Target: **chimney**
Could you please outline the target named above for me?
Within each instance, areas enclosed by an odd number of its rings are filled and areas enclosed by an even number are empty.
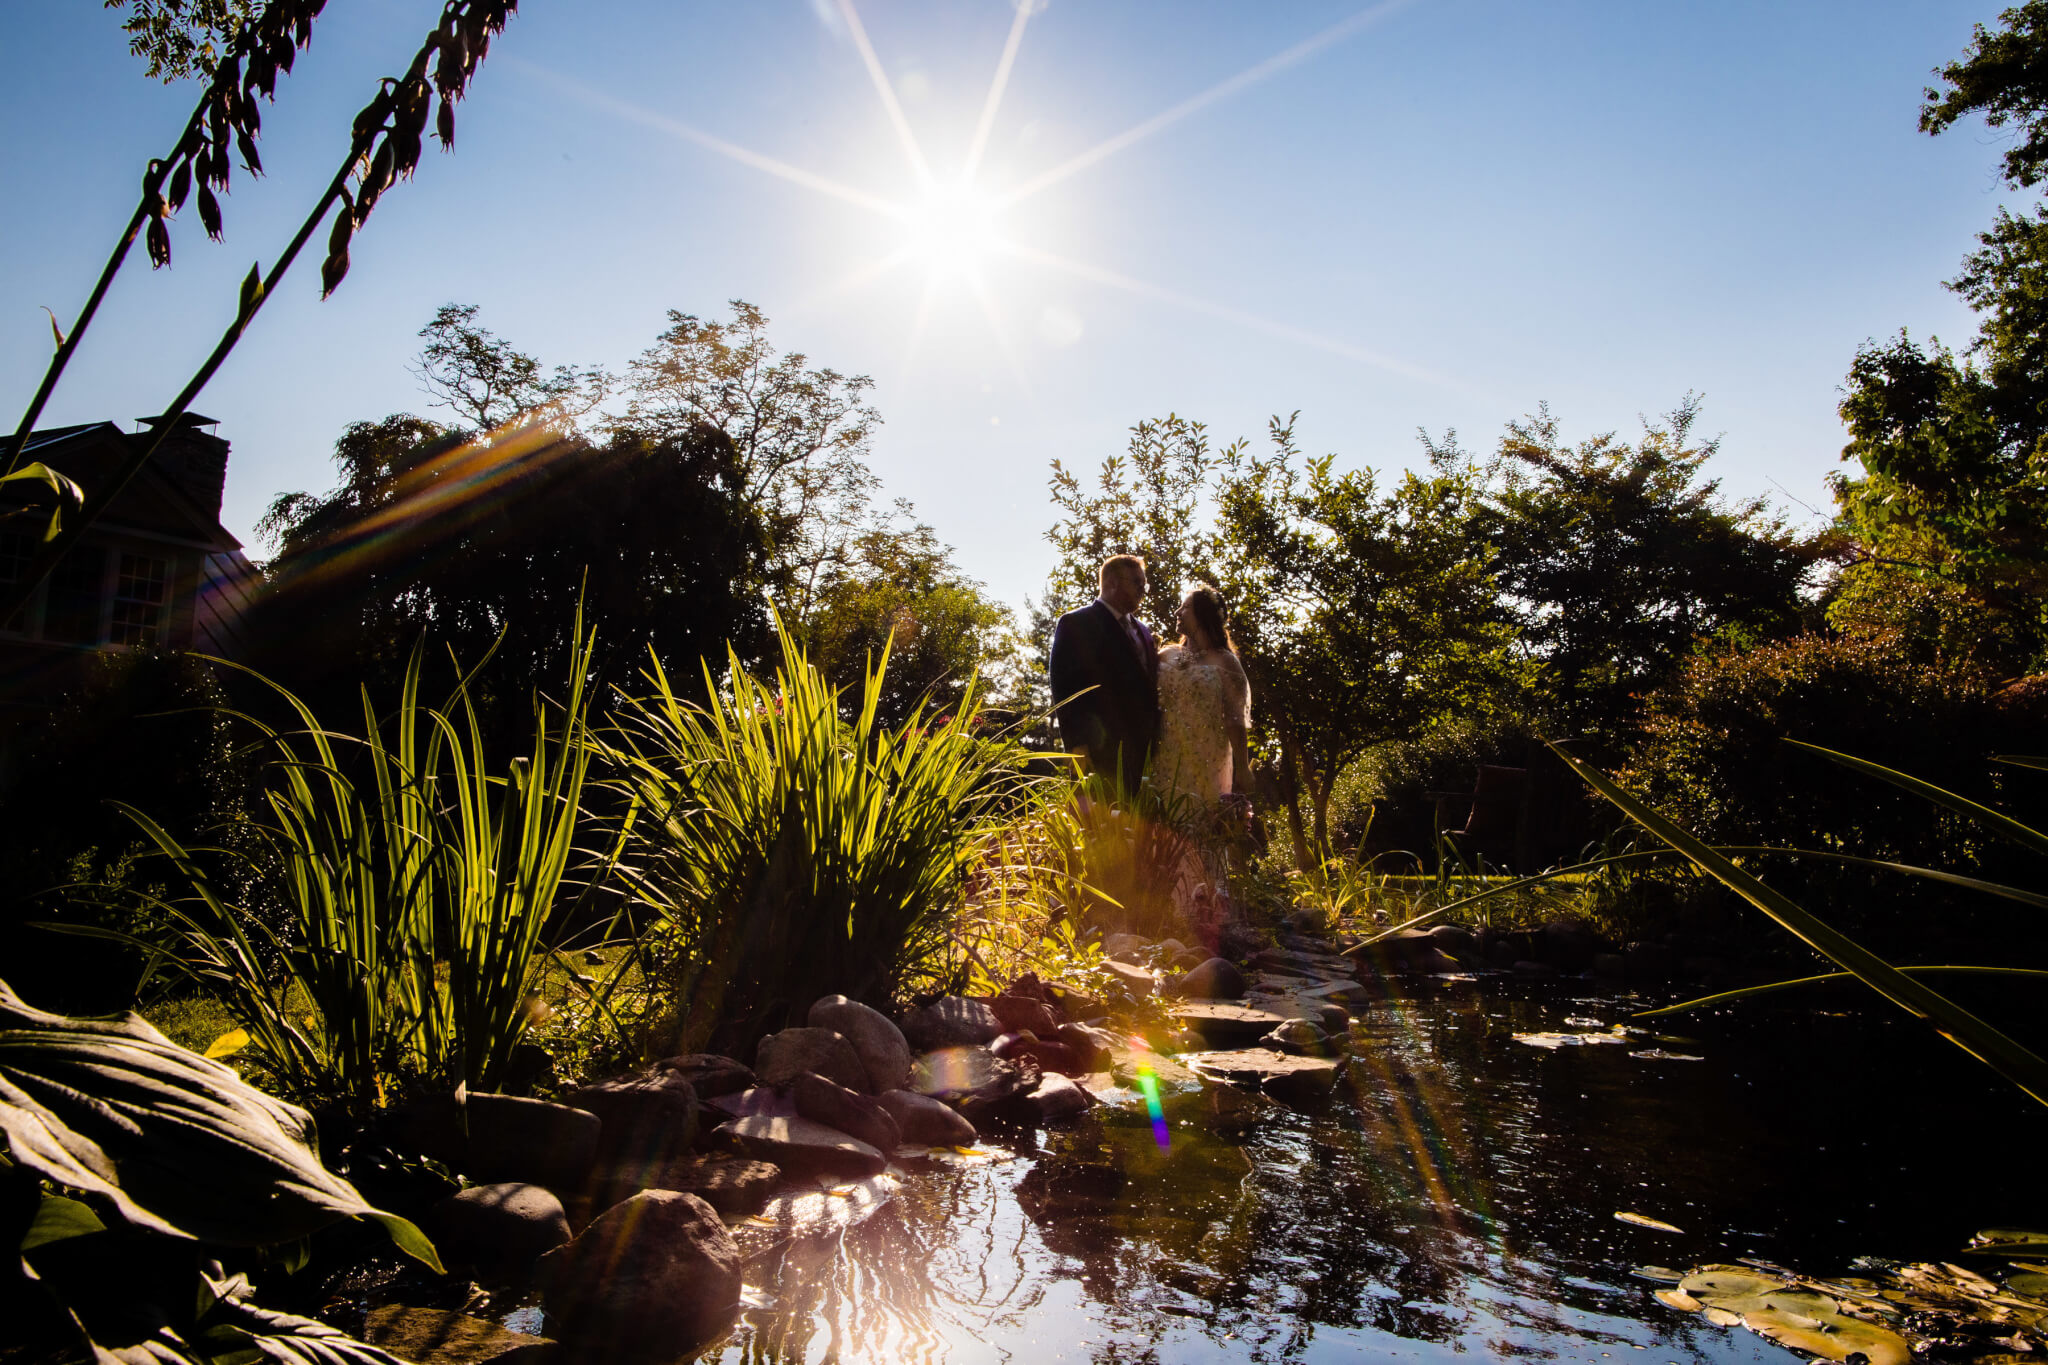
[[[230,443],[203,429],[218,426],[216,419],[188,412],[178,418],[175,429],[151,461],[160,474],[209,516],[219,522]],[[138,418],[139,423],[153,431],[162,424],[162,416]]]

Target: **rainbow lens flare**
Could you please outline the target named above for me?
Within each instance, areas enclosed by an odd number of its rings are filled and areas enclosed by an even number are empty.
[[[1136,1083],[1144,1097],[1157,1145],[1163,1149],[1171,1147],[1171,1139],[1159,1095],[1159,1085],[1156,1073],[1150,1067],[1142,1067],[1137,1072]]]

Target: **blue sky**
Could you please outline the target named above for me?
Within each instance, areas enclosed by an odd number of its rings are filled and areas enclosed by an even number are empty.
[[[197,405],[234,444],[225,521],[245,539],[274,494],[328,485],[331,444],[348,421],[428,407],[407,367],[419,328],[440,302],[478,303],[484,324],[548,361],[625,366],[674,310],[715,316],[736,296],[763,307],[778,345],[873,378],[885,422],[872,455],[889,495],[910,497],[973,573],[1014,603],[1045,579],[1048,461],[1093,467],[1139,419],[1175,411],[1207,422],[1220,443],[1297,409],[1305,448],[1388,469],[1418,458],[1418,426],[1488,448],[1507,421],[1547,400],[1573,437],[1634,425],[1700,390],[1727,489],[1826,506],[1823,478],[1839,464],[1838,386],[1858,343],[1899,329],[1965,340],[1970,316],[1940,285],[2005,198],[1994,173],[2001,144],[1978,125],[1930,140],[1914,128],[1921,87],[2000,7],[1957,0],[1644,3],[1502,0],[1246,4],[1049,0],[1018,23],[1010,0],[865,0],[852,26],[839,0],[758,0],[742,5],[526,0],[460,108],[456,146],[386,197],[355,246],[349,280],[324,304],[308,259]],[[48,357],[47,304],[68,325],[126,214],[144,161],[168,147],[196,92],[148,82],[97,0],[0,10],[9,211],[0,232],[0,400],[18,413]],[[125,272],[45,421],[127,420],[159,409],[213,344],[251,261],[269,262],[327,175],[378,75],[401,67],[439,10],[416,0],[335,0],[264,120],[265,179],[236,175],[224,246],[207,242],[188,208],[171,270]],[[1012,34],[1016,46],[974,183],[986,198],[1042,183],[995,214],[965,262],[860,200],[921,204],[921,182],[862,52],[861,33],[933,178],[957,180]]]

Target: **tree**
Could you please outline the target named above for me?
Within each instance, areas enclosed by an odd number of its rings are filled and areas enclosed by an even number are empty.
[[[262,7],[260,0],[104,0],[105,9],[128,10],[121,27],[129,36],[130,52],[148,62],[146,76],[168,83],[190,76],[210,77],[235,34],[246,24],[252,22]]]
[[[487,432],[543,411],[563,420],[584,417],[602,403],[614,381],[602,368],[556,366],[551,373],[543,370],[541,363],[476,324],[478,305],[444,304],[419,334],[426,342],[414,371],[428,394],[441,406],[455,412],[472,432]]]
[[[1096,596],[1099,565],[1111,555],[1133,553],[1146,559],[1149,587],[1142,613],[1163,628],[1173,622],[1186,589],[1213,576],[1213,533],[1207,529],[1205,500],[1219,465],[1203,424],[1171,414],[1134,425],[1125,453],[1105,457],[1091,491],[1057,459],[1052,462],[1051,493],[1062,518],[1046,533],[1057,555],[1040,610],[1050,618],[1087,603]]]
[[[732,300],[733,321],[706,321],[671,309],[668,329],[629,367],[627,411],[609,424],[614,432],[659,442],[702,427],[720,432],[734,449],[740,494],[768,525],[770,586],[794,615],[805,616],[828,568],[847,553],[879,483],[864,461],[881,415],[865,401],[873,380],[812,367],[803,353],[779,353],[766,336],[768,317],[744,300]]]
[[[909,507],[900,503],[895,518],[879,519],[855,537],[844,561],[829,568],[816,593],[813,607],[796,632],[809,658],[834,686],[855,687],[886,644],[892,653],[879,712],[885,724],[898,725],[923,701],[934,716],[953,712],[971,676],[983,675],[983,696],[1000,698],[1011,682],[1017,645],[1010,610],[988,596],[982,584],[965,576],[929,525],[909,522]]]
[[[2028,0],[2001,13],[2002,28],[1995,32],[1974,25],[1972,42],[1963,57],[1935,70],[1946,89],[1927,87],[1920,117],[1921,131],[1937,135],[1972,114],[1981,113],[1992,128],[2014,127],[2013,139],[2003,158],[2005,179],[2017,188],[2034,187],[2048,171],[2048,0]]]
[[[1523,645],[1542,665],[1540,685],[1548,708],[1566,726],[1609,735],[1632,724],[1642,696],[1672,679],[1696,643],[1722,632],[1754,640],[1794,631],[1801,620],[1801,592],[1819,551],[1772,513],[1763,497],[1728,503],[1702,471],[1720,442],[1694,436],[1701,401],[1691,393],[1660,423],[1645,421],[1643,437],[1632,445],[1607,432],[1568,446],[1547,407],[1507,426],[1478,513],[1481,534],[1497,548],[1493,567],[1514,614]],[[1454,436],[1431,452],[1441,459],[1453,453]]]

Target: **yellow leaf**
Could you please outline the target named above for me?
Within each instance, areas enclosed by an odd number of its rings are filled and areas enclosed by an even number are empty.
[[[237,1028],[224,1033],[215,1039],[205,1051],[204,1056],[211,1059],[217,1059],[235,1054],[249,1045],[250,1037],[245,1030]]]

